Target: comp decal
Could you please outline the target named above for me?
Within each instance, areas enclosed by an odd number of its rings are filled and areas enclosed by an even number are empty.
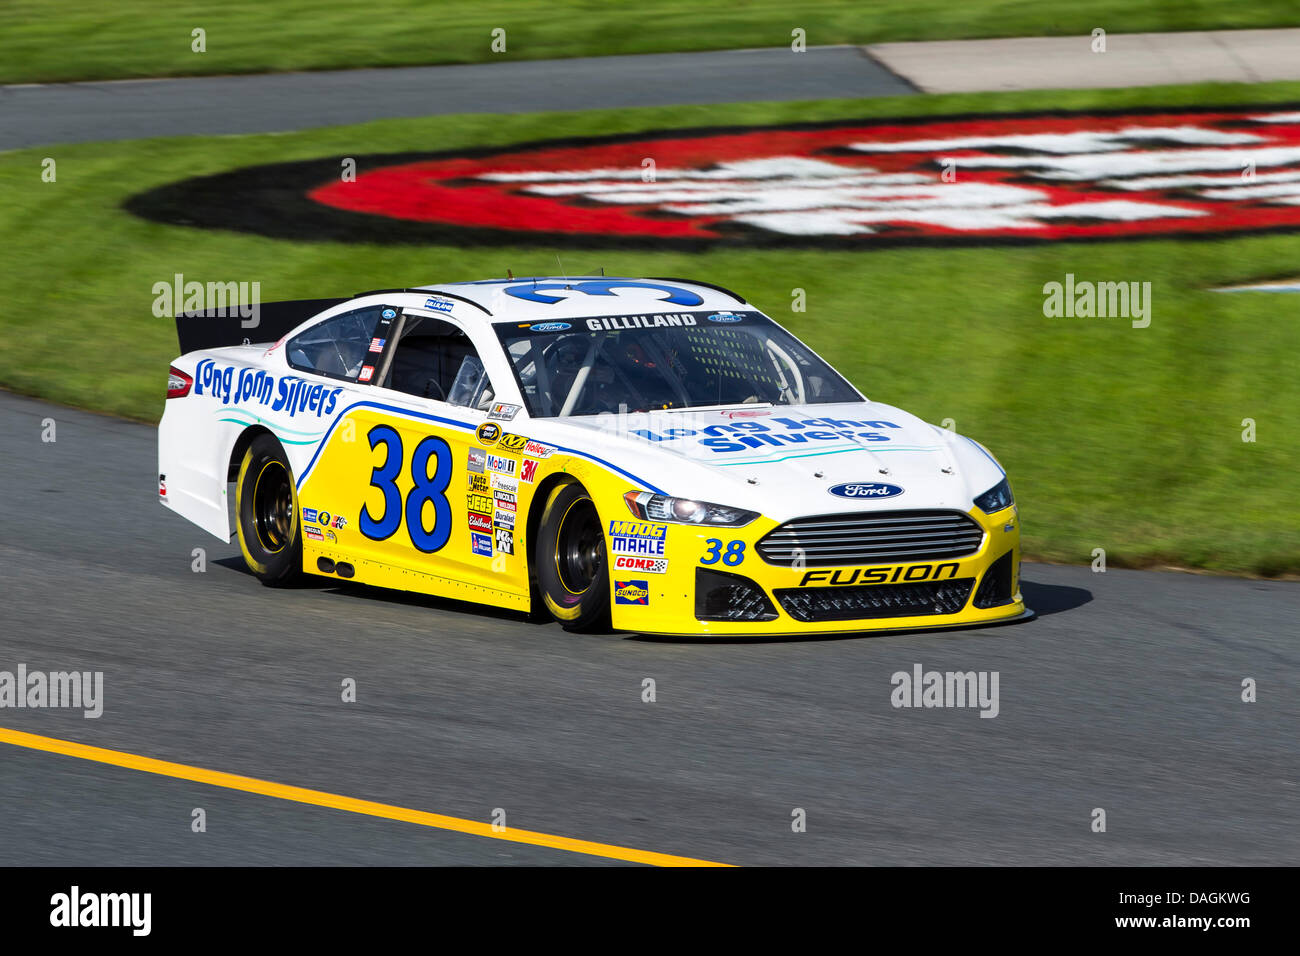
[[[1300,227],[1300,107],[1271,105],[1225,109],[1159,109],[883,119],[775,126],[669,130],[611,137],[538,142],[502,148],[365,156],[355,182],[338,181],[340,157],[254,167],[160,187],[127,201],[129,211],[159,221],[299,239],[390,243],[540,241],[555,245],[704,248],[732,244],[874,248],[900,244],[979,244],[1106,240],[1296,230]],[[655,182],[642,182],[641,160],[656,156]]]

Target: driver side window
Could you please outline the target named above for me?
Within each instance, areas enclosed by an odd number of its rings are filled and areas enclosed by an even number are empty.
[[[442,320],[408,314],[385,381],[381,385],[408,394],[470,408],[485,409],[490,406],[494,393],[480,358],[467,335],[458,327]]]
[[[375,358],[369,351],[373,335],[381,317],[381,307],[373,307],[345,313],[323,321],[299,334],[288,342],[286,352],[289,364],[294,368],[333,378],[345,379],[354,382],[365,381],[361,374],[369,359]]]

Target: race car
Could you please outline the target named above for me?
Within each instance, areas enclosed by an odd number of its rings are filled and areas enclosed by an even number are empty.
[[[737,294],[707,283],[676,278],[550,277],[448,283],[321,299],[183,313],[176,320],[183,355],[172,363],[159,435],[159,501],[225,542],[234,525],[246,564],[265,585],[280,586],[309,574],[512,609],[577,630],[610,629],[657,635],[751,637],[933,628],[1009,621],[1029,616],[1019,589],[1019,518],[1006,473],[982,444],[867,398],[807,346]]]

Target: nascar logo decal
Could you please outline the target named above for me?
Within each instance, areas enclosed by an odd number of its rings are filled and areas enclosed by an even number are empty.
[[[163,222],[229,228],[282,237],[374,242],[543,240],[557,242],[703,247],[727,243],[786,245],[828,244],[866,249],[901,243],[977,244],[1202,235],[1300,229],[1300,111],[1296,106],[1234,109],[1031,114],[840,122],[759,128],[661,131],[639,135],[540,143],[457,154],[419,153],[367,157],[355,182],[338,181],[339,158],[258,167],[160,187],[128,201],[130,211]],[[642,182],[641,159],[656,156],[655,182]]]

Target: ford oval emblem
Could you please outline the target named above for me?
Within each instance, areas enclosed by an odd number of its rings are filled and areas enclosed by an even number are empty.
[[[831,494],[838,497],[854,499],[877,499],[893,497],[902,494],[904,489],[896,485],[876,482],[849,482],[835,485],[828,489]]]
[[[743,321],[743,317],[729,312],[711,314],[707,317],[709,321],[717,323],[735,323]]]
[[[542,332],[558,332],[567,330],[571,328],[571,324],[563,322],[546,322],[542,323],[536,323],[529,326],[529,331]]]

